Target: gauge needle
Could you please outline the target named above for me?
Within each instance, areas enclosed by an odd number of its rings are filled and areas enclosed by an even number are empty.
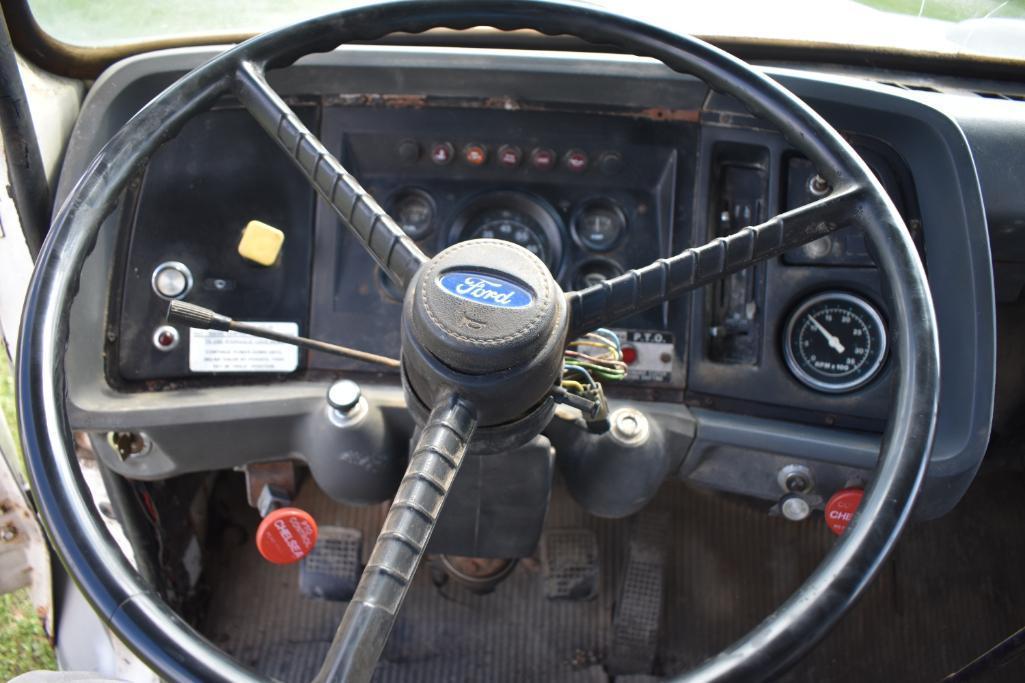
[[[839,338],[832,334],[815,318],[811,317],[811,321],[818,330],[827,340],[829,346],[841,354],[845,353],[845,348]]]

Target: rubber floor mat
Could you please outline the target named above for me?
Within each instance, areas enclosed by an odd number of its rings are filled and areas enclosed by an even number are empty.
[[[818,648],[783,679],[791,682],[937,681],[1025,624],[1025,476],[1005,470],[981,474],[957,509],[942,519],[913,525],[864,597]],[[601,558],[600,591],[588,601],[546,600],[543,573],[537,559],[524,560],[494,592],[479,596],[421,567],[374,678],[378,681],[606,681],[615,596],[622,579],[633,520],[602,520],[588,516],[561,490],[554,491],[546,528],[589,528],[595,533]],[[688,669],[722,649],[765,617],[799,585],[836,541],[817,514],[801,524],[766,515],[767,505],[702,491],[674,482],[665,484],[652,509],[666,515],[669,527],[663,612],[655,669],[661,676]],[[309,599],[299,594],[297,566],[273,566],[261,560],[251,540],[258,518],[244,503],[230,507],[223,532],[212,537],[209,580],[212,596],[203,633],[249,666],[281,681],[307,681],[314,677],[346,605]],[[295,504],[313,513],[318,522],[361,529],[367,558],[387,507],[353,508],[335,504],[307,480]],[[1025,660],[1017,660],[982,681],[1025,681]],[[242,496],[242,483],[232,480],[231,501]]]

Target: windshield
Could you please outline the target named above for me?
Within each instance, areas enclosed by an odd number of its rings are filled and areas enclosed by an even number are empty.
[[[917,52],[1025,59],[1025,0],[713,0],[702,4],[669,2],[665,0],[600,0],[597,4],[674,29],[703,36],[764,39],[902,49]],[[344,0],[116,0],[28,0],[32,10],[42,29],[61,41],[80,46],[101,47],[157,38],[182,38],[259,32],[345,7]]]

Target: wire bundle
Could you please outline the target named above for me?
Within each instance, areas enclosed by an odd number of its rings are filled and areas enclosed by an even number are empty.
[[[570,342],[564,356],[562,386],[569,391],[583,395],[592,392],[597,388],[599,381],[618,381],[626,378],[627,366],[623,359],[621,345],[617,335],[608,329],[600,328],[592,332],[588,333],[583,337]]]

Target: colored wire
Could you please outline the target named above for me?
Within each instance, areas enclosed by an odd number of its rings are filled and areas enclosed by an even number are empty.
[[[571,350],[564,352],[566,357],[594,364],[612,369],[620,370],[626,372],[627,366],[624,362],[607,358],[602,358]]]
[[[593,386],[597,384],[590,373],[586,368],[566,362],[563,367],[564,372],[572,371],[576,371],[586,377],[589,385]]]
[[[606,328],[597,328],[594,332],[588,333],[588,336],[593,335],[598,335],[612,342],[615,346],[617,350],[621,352],[621,343],[617,334]]]

